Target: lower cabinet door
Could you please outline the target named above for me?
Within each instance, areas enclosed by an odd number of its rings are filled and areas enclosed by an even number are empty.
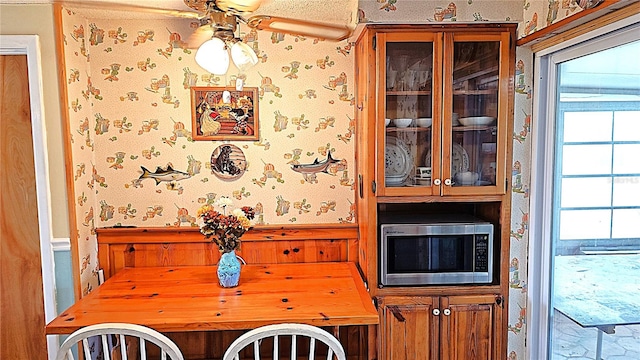
[[[437,360],[437,344],[434,344],[434,340],[437,336],[437,317],[432,313],[437,307],[436,299],[429,297],[385,297],[379,305],[381,324],[380,328],[381,349],[379,356],[381,360]]]
[[[446,297],[440,298],[440,307],[441,313],[440,322],[440,346],[441,360],[487,360],[498,359],[499,349],[499,344],[497,340],[500,336],[500,331],[498,327],[502,314],[502,308],[496,304],[496,297],[492,294],[482,296],[468,296]]]
[[[505,358],[501,354],[501,348],[504,335],[500,327],[503,318],[502,298],[495,295],[466,295],[462,296],[437,297],[387,296],[377,298],[380,321],[379,331],[380,347],[378,352],[380,360],[499,360]]]

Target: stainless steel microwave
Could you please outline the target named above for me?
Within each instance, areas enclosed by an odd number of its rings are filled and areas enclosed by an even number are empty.
[[[380,281],[381,286],[404,286],[450,284],[487,284],[493,281],[494,228],[493,224],[478,219],[461,216],[448,216],[435,219],[428,217],[380,224],[380,257],[379,261]]]

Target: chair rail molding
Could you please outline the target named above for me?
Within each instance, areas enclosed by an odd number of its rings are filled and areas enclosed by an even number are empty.
[[[52,251],[54,252],[71,251],[70,238],[54,238],[51,242]]]

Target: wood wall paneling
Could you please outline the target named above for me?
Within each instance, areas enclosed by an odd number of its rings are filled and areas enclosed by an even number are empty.
[[[100,265],[107,279],[123,267],[194,265],[217,265],[220,254],[216,246],[204,237],[197,228],[97,228],[98,240],[98,254]],[[319,225],[315,226],[303,225],[286,227],[278,226],[263,226],[252,229],[243,236],[241,248],[237,253],[248,263],[286,263],[342,261],[358,262],[358,237],[357,225]]]
[[[102,228],[97,230],[99,263],[107,279],[125,267],[173,266],[178,265],[216,265],[221,255],[216,246],[204,237],[197,228]],[[241,251],[236,252],[248,263],[284,263],[345,261],[358,262],[358,229],[356,224],[335,225],[256,226],[242,237]],[[224,351],[243,331],[229,331],[176,333],[166,334],[181,347],[187,359],[220,359]],[[349,359],[367,359],[370,345],[369,331],[375,332],[375,326],[347,326],[337,329],[329,328],[325,329],[337,334],[347,353]]]

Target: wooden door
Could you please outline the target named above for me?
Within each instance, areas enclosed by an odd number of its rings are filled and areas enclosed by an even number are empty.
[[[0,60],[0,184],[2,191],[0,191],[0,301],[0,359],[47,359],[46,337],[44,332],[45,320],[37,207],[28,77],[26,55],[1,55]]]
[[[514,77],[515,49],[513,45],[514,28],[505,27],[504,30],[468,31],[452,32],[445,34],[444,51],[444,63],[443,102],[442,165],[443,195],[506,195],[506,179],[507,169],[512,165],[506,161],[511,140],[513,117],[511,85]]]
[[[419,31],[391,31],[376,33],[377,78],[376,131],[377,150],[376,159],[377,196],[426,196],[438,194],[440,189],[428,178],[420,179],[415,176],[417,167],[424,168],[434,166],[435,175],[439,174],[437,164],[432,164],[432,159],[439,159],[441,84],[441,40],[442,34],[438,32]],[[426,126],[418,126],[417,118],[430,119],[434,122]]]
[[[497,330],[496,326],[500,323],[496,320],[499,315],[496,311],[501,308],[496,305],[495,295],[483,295],[481,296],[461,296],[444,298],[440,298],[441,321],[440,332],[440,340],[441,360],[486,360],[497,359]]]
[[[437,331],[438,317],[433,312],[437,307],[437,302],[431,297],[385,297],[380,308],[381,315],[380,336],[382,349],[379,353],[382,360],[438,360],[437,342],[438,330]]]

